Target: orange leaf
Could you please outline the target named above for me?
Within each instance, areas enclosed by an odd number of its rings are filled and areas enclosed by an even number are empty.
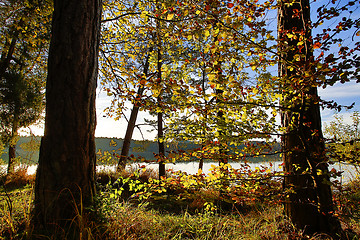
[[[229,8],[231,8],[235,5],[232,3],[228,3],[227,6]]]
[[[313,46],[314,49],[320,48],[322,45],[320,42],[316,42]]]

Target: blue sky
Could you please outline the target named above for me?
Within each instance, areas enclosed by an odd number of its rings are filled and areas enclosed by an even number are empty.
[[[324,100],[335,100],[338,104],[343,105],[350,105],[355,102],[354,108],[350,110],[343,110],[338,114],[344,116],[344,121],[349,122],[350,120],[350,116],[353,111],[360,111],[360,83],[351,82],[343,84],[338,83],[331,87],[324,89],[318,88],[319,94]],[[334,119],[333,117],[336,112],[334,110],[326,109],[321,111],[322,117],[322,121],[326,123]]]

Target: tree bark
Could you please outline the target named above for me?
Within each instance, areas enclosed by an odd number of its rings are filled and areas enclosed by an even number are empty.
[[[38,170],[36,175],[35,194],[34,225],[35,229],[44,228],[51,230],[58,227],[65,229],[75,224],[79,217],[84,217],[84,207],[92,205],[95,192],[95,183],[94,179],[96,158],[95,151],[95,128],[96,124],[95,101],[98,70],[98,55],[100,34],[101,0],[55,0],[52,27],[52,33],[49,54],[46,93],[46,105],[45,132],[41,142]]]
[[[284,204],[285,213],[297,227],[310,234],[318,232],[330,233],[334,238],[341,230],[339,221],[333,214],[333,205],[328,172],[326,155],[321,126],[321,119],[319,105],[319,99],[316,86],[316,81],[311,74],[313,70],[311,63],[313,57],[311,35],[310,5],[308,0],[282,0],[280,4],[278,16],[279,52],[280,56],[279,75],[282,79],[282,89],[285,97],[282,103],[283,107],[290,110],[282,110],[282,125],[285,131],[282,141],[282,147],[284,152],[283,159],[285,166],[284,186],[287,190],[291,189]]]

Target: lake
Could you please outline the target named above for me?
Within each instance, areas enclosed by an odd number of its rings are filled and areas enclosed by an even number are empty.
[[[342,163],[342,164],[337,163],[329,166],[329,171],[333,168],[338,171],[343,171],[342,176],[336,179],[344,183],[348,182],[356,177],[356,170],[354,166],[347,164]],[[189,174],[194,174],[198,172],[198,162],[182,162],[178,163],[166,163],[166,170],[172,169],[174,171],[178,171],[180,170]],[[281,161],[275,161],[277,162],[248,163],[251,169],[255,170],[256,167],[264,166],[268,168],[272,171],[282,171]],[[141,166],[145,166],[146,168],[157,169],[159,164],[154,163],[134,163],[126,167],[128,168],[138,168]],[[213,165],[218,166],[218,162],[204,162],[203,169],[203,173],[208,174]],[[109,170],[115,171],[117,165],[97,165],[97,171],[104,169]],[[27,171],[28,174],[35,174],[37,165],[29,165]],[[239,169],[243,163],[239,162],[234,162],[230,165],[235,169]],[[6,172],[7,165],[0,165],[0,172]],[[27,167],[23,165],[19,167]]]
[[[333,168],[338,171],[344,171],[341,177],[336,178],[336,180],[342,181],[344,183],[348,182],[356,177],[356,170],[354,166],[347,164],[342,163],[342,164],[337,163],[329,166],[329,171]],[[178,171],[180,170],[189,174],[196,174],[198,171],[199,162],[181,162],[179,163],[166,163],[166,170],[172,169],[174,171]],[[276,161],[274,162],[270,162],[248,163],[248,164],[253,171],[257,167],[264,166],[268,168],[272,171],[278,171],[276,172],[282,171],[282,161]],[[143,165],[147,168],[156,169],[158,168],[158,164],[154,163],[140,163],[136,164],[128,165],[127,168],[138,168]],[[218,166],[218,162],[204,162],[203,169],[203,173],[208,174],[213,165]],[[97,170],[106,169],[110,171],[115,171],[116,165],[101,165],[97,166]],[[239,169],[243,163],[239,162],[234,162],[230,165],[235,169]],[[335,180],[333,177],[332,180]]]

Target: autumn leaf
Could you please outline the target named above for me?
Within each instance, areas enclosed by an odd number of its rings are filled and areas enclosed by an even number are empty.
[[[167,20],[172,20],[174,16],[174,13],[169,14],[167,16]]]
[[[313,46],[314,49],[317,49],[321,47],[322,45],[320,42],[316,42]]]
[[[204,33],[207,38],[210,34],[211,33],[207,30],[206,29]]]
[[[232,3],[228,3],[227,6],[229,8],[231,8],[235,5]]]

